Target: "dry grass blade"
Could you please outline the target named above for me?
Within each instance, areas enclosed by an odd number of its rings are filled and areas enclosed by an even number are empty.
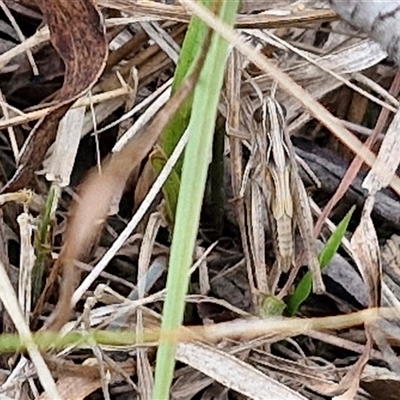
[[[326,22],[337,20],[337,15],[334,11],[327,9],[319,9],[310,10],[288,4],[284,4],[287,12],[281,16],[279,12],[282,7],[277,8],[279,11],[275,14],[261,13],[253,15],[239,14],[237,21],[236,26],[240,28],[251,28],[266,29],[306,25],[311,23]],[[109,0],[100,0],[100,5],[114,9],[122,10],[129,13],[140,13],[156,20],[163,19],[183,22],[187,23],[190,21],[191,13],[186,11],[185,7],[177,5],[154,2],[147,0],[141,0],[133,2],[126,0],[111,1]],[[244,9],[252,9],[252,6],[247,7],[244,3]]]
[[[368,191],[369,195],[365,203],[361,221],[354,234],[351,241],[353,253],[359,269],[368,288],[370,297],[370,307],[379,307],[381,302],[382,272],[381,258],[377,235],[371,217],[372,210],[375,200],[375,196],[378,191],[387,186],[394,175],[399,163],[398,159],[399,153],[398,129],[399,125],[399,112],[397,112],[389,128],[381,147],[376,161],[368,175],[364,180],[363,185]],[[368,355],[373,343],[372,339],[374,338],[389,364],[396,370],[398,369],[398,363],[393,351],[387,341],[384,334],[380,331],[379,323],[366,324],[367,343],[363,354],[352,369],[353,375],[357,375],[355,380],[353,376],[348,375],[348,381],[351,382],[350,387],[343,395],[338,397],[338,399],[345,399],[355,395],[360,377],[364,367],[368,360]]]
[[[27,39],[23,42],[4,53],[0,55],[0,71],[15,57],[20,54],[21,54],[38,45],[49,40],[50,36],[49,30],[46,26],[36,32],[34,35]]]
[[[57,358],[49,356],[46,360],[57,378],[57,387],[62,400],[82,400],[101,387],[102,383],[100,368],[98,364],[91,359],[81,365],[76,364]],[[112,382],[120,378],[119,373],[133,374],[136,368],[133,361],[118,363],[119,371],[111,368],[107,371]],[[55,400],[48,393],[42,393],[38,400]]]
[[[149,276],[149,269],[151,257],[151,253],[156,240],[156,236],[160,227],[163,223],[163,216],[158,212],[151,215],[144,235],[142,245],[140,250],[138,268],[138,273],[137,282],[138,280],[137,295],[137,299],[144,299],[147,290],[146,286]],[[154,381],[151,364],[149,358],[153,351],[144,348],[142,349],[138,349],[136,357],[137,361],[138,379],[138,385],[141,389],[141,393],[142,399],[147,399],[151,398],[151,393],[154,385]],[[140,338],[144,330],[144,319],[145,317],[143,311],[139,308],[136,316],[137,322],[136,331],[139,338]]]
[[[354,258],[363,277],[364,281],[367,286],[370,298],[370,307],[372,308],[380,306],[381,292],[381,269],[379,245],[374,227],[370,215],[372,209],[374,198],[369,196],[366,203],[361,221],[354,234],[351,240],[351,245],[353,252]],[[345,389],[344,393],[336,397],[337,400],[344,400],[354,398],[359,386],[360,378],[363,370],[369,358],[370,351],[373,345],[370,326],[374,324],[365,323],[367,340],[364,350],[361,356],[342,380],[341,385],[341,390]]]
[[[378,240],[374,226],[371,218],[371,214],[375,199],[376,188],[372,188],[366,201],[360,223],[357,228],[351,240],[351,246],[354,258],[365,283],[368,289],[369,297],[369,308],[379,307],[381,303],[381,288],[382,270],[380,252]],[[362,372],[369,358],[370,351],[373,345],[373,334],[375,330],[375,323],[365,323],[367,341],[363,353],[343,379],[340,386],[346,389],[344,393],[336,397],[337,400],[344,400],[354,398],[358,389]]]
[[[0,8],[1,8],[3,12],[11,23],[14,29],[17,34],[20,41],[23,42],[25,41],[25,37],[12,14],[5,3],[1,0],[0,3]],[[27,57],[31,66],[33,72],[35,76],[39,75],[39,72],[37,66],[30,49],[27,49],[26,52]]]
[[[32,305],[32,272],[35,262],[35,256],[34,249],[32,245],[32,235],[34,227],[32,223],[32,216],[26,213],[23,213],[18,216],[17,220],[19,225],[21,242],[20,261],[18,289],[18,297],[21,308],[27,322],[28,323],[30,316]]]
[[[82,282],[73,295],[71,302],[72,308],[80,300],[86,291],[102,272],[106,267],[110,261],[117,253],[145,215],[154,200],[174,168],[178,160],[182,154],[187,142],[188,136],[185,132],[168,161],[141,204],[137,211],[124,230],[104,255],[102,259],[98,262],[90,273]]]
[[[261,400],[280,400],[284,398],[290,400],[305,400],[306,398],[278,382],[266,376],[254,367],[235,357],[213,347],[198,343],[189,343],[178,345],[176,359],[185,363],[211,377],[218,382],[229,388],[234,390],[252,399]]]
[[[99,378],[93,379],[83,376],[78,376],[76,377],[65,377],[60,379],[57,383],[57,388],[60,394],[60,399],[67,400],[83,400],[92,393],[101,387],[101,381]],[[54,400],[54,397],[50,396],[46,393],[43,393],[39,398],[39,400]]]
[[[39,110],[28,112],[21,115],[0,120],[0,129],[19,125],[27,123],[32,121],[37,120],[47,115],[51,111],[51,107],[47,107]],[[97,104],[102,102],[111,100],[119,97],[128,95],[131,92],[128,86],[121,88],[117,89],[106,92],[93,96],[91,100],[92,104]],[[72,105],[72,109],[84,106],[88,106],[90,104],[90,100],[86,97],[78,100]]]
[[[399,136],[400,120],[400,110],[398,110],[395,115],[387,131],[384,139],[381,145],[376,161],[363,183],[363,187],[367,189],[370,193],[374,193],[388,186],[396,172],[400,161],[400,140]]]
[[[232,181],[232,189],[235,202],[236,219],[238,222],[246,265],[247,276],[250,287],[253,305],[257,303],[257,297],[253,274],[249,240],[245,223],[246,219],[246,213],[244,201],[241,190],[243,176],[243,166],[242,147],[241,140],[234,135],[239,131],[240,125],[241,106],[240,101],[240,91],[242,75],[242,67],[243,59],[238,51],[235,48],[231,53],[227,67],[226,85],[227,99],[227,116],[226,129],[229,136],[230,152],[230,161]]]
[[[361,356],[342,380],[339,385],[335,392],[343,392],[342,393],[332,398],[335,400],[350,400],[354,399],[357,393],[363,370],[368,361],[370,351],[373,345],[371,335],[367,330],[367,342],[365,346],[364,351]]]

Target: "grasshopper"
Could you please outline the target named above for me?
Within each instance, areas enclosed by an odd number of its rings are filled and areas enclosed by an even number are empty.
[[[313,276],[314,291],[320,293],[325,290],[321,275],[313,234],[313,221],[306,191],[299,175],[293,147],[286,126],[284,110],[277,100],[273,91],[270,96],[264,98],[260,107],[256,109],[253,115],[253,125],[251,131],[251,155],[244,174],[244,181],[249,179],[248,194],[246,202],[248,210],[250,244],[254,260],[258,291],[273,295],[281,272],[288,272],[295,263],[295,230],[297,225],[302,237],[307,257],[308,266]],[[264,223],[265,217],[269,222],[270,230],[273,236],[273,240],[276,256],[276,262],[268,278],[265,266],[265,240]]]

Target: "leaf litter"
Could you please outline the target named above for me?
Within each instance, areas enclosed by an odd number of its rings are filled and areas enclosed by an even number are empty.
[[[90,0],[21,3],[8,0],[3,3],[13,18],[2,15],[0,30],[14,33],[0,39],[1,138],[2,232],[3,332],[19,332],[29,354],[1,355],[5,375],[0,391],[5,397],[93,399],[99,389],[105,398],[122,399],[125,393],[145,399],[151,398],[155,349],[152,344],[127,346],[93,343],[38,353],[31,331],[50,329],[64,332],[129,329],[146,341],[146,332],[159,330],[171,231],[157,178],[143,166],[169,119],[195,85],[194,75],[169,101],[169,87],[188,20],[193,13],[202,16],[232,44],[220,106],[220,115],[225,125],[223,230],[219,234],[207,210],[211,196],[207,192],[187,300],[186,326],[179,335],[185,343],[179,344],[172,398],[265,398],[322,399],[379,398],[379,393],[390,391],[400,372],[397,350],[400,336],[396,325],[399,309],[399,222],[395,217],[400,185],[397,173],[399,156],[397,134],[399,78],[396,67],[384,51],[397,61],[399,52],[379,29],[380,18],[393,25],[399,12],[374,15],[376,2],[370,2],[373,13],[357,16],[349,27],[326,3],[331,3],[346,21],[356,13],[339,2],[245,1],[237,19],[236,34],[215,23],[195,2],[99,1],[96,7]],[[290,269],[275,262],[280,257],[270,205],[281,202],[270,181],[257,195],[257,202],[247,202],[246,166],[252,156],[252,135],[258,138],[253,119],[261,98],[269,98],[273,85],[294,150],[284,154],[296,166],[295,152],[309,167],[296,167],[307,189],[301,207],[308,207],[291,218],[293,260]],[[341,282],[340,274],[323,276],[326,292],[310,296],[293,318],[259,313],[259,292],[281,302],[293,292],[308,266],[307,244],[318,238],[325,241],[354,203],[360,206],[331,265],[340,262],[363,277],[349,284]],[[55,213],[42,244],[50,247],[41,253],[37,233],[49,187],[56,190]],[[38,255],[45,254],[45,278],[38,303],[32,304],[32,271]],[[305,214],[312,213],[315,219],[313,239],[299,231]],[[363,310],[355,294],[366,289],[369,295],[368,310]],[[184,135],[172,160],[164,169],[176,163],[188,138]],[[267,133],[263,143],[266,163],[270,151]],[[320,188],[308,177],[307,168],[322,182]],[[379,21],[370,28],[362,25],[372,17]],[[257,155],[257,165],[264,162],[262,153]],[[49,28],[40,26],[42,15]],[[85,277],[77,270],[92,271]]]

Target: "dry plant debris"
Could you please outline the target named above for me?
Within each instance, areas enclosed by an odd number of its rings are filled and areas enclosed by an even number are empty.
[[[6,352],[5,336],[0,336],[1,398],[123,399],[129,397],[151,399],[155,353],[154,341],[158,338],[172,230],[161,188],[183,152],[188,135],[184,135],[158,177],[150,166],[151,151],[160,154],[161,136],[166,125],[194,89],[202,64],[201,58],[181,89],[171,96],[171,84],[188,23],[195,13],[232,43],[219,107],[218,128],[223,130],[218,172],[212,164],[191,274],[191,286],[187,297],[186,326],[170,335],[179,339],[175,377],[171,392],[173,399],[326,399],[380,399],[383,393],[395,392],[400,378],[399,341],[400,274],[399,131],[400,51],[397,29],[400,2],[358,1],[244,0],[234,31],[225,28],[196,1],[107,0],[41,1],[0,0],[0,184],[0,274],[2,333],[18,333],[27,351]],[[321,280],[316,251],[354,203],[358,206],[339,250]],[[304,274],[308,266],[313,273],[315,292],[292,319],[284,315],[285,302]],[[32,339],[50,332],[101,332],[103,340],[86,339],[84,343],[43,349]],[[116,336],[122,328],[120,341],[106,341],[107,334]],[[139,347],[127,333],[145,341]]]

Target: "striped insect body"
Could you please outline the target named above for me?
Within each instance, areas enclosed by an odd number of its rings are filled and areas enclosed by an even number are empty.
[[[267,294],[273,293],[281,272],[288,272],[295,263],[295,228],[298,226],[306,251],[308,264],[313,276],[314,286],[314,291],[323,293],[324,287],[320,271],[313,234],[313,224],[312,217],[305,188],[298,174],[297,164],[295,160],[295,153],[286,128],[284,109],[272,95],[263,99],[261,106],[254,113],[254,122],[252,136],[251,172],[249,172],[251,197],[250,206],[252,210],[260,210],[260,202],[264,202],[265,207],[275,250],[276,264],[271,272],[274,276],[268,276],[265,272],[265,243],[260,243],[260,238],[265,238],[264,227],[257,218],[251,217],[251,223],[250,242],[255,262],[256,280],[260,291]]]

